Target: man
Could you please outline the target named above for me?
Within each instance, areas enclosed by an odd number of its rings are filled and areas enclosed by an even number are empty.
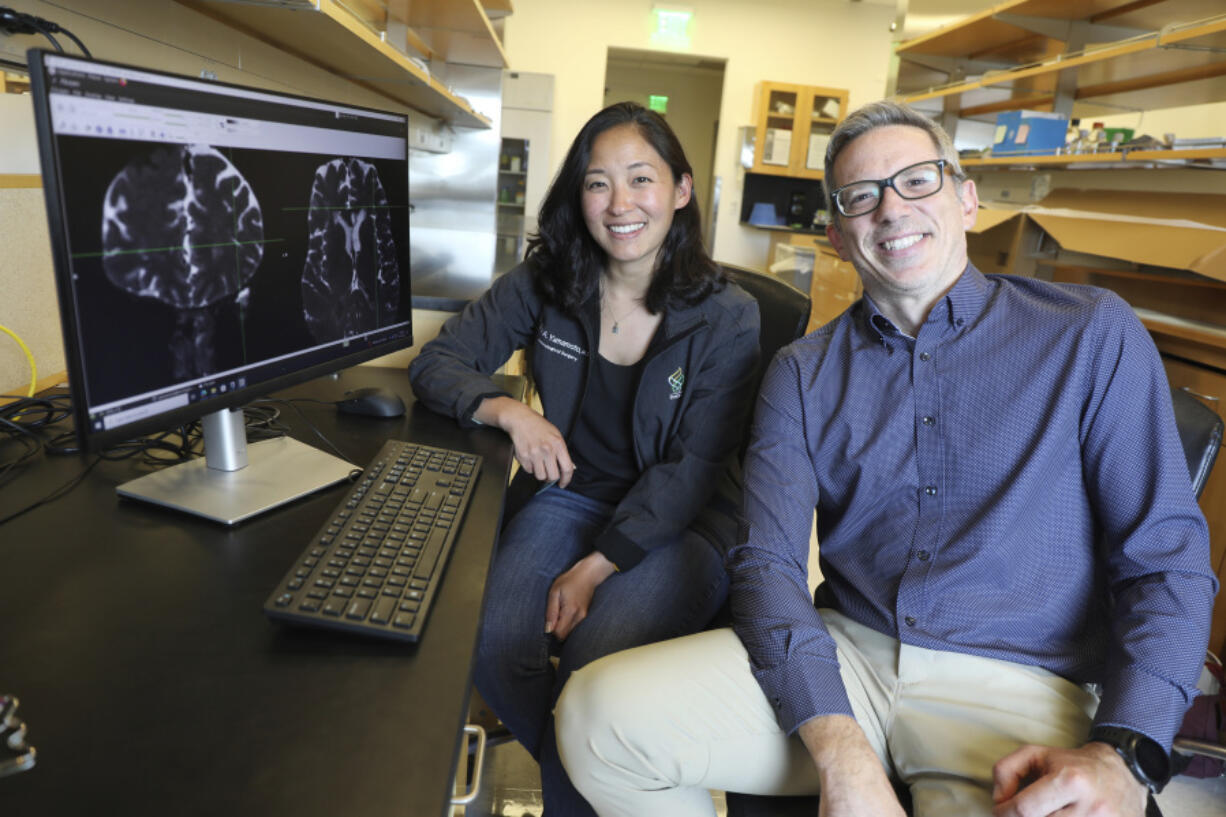
[[[892,781],[908,787],[916,816],[956,815],[1143,814],[1148,793],[1165,783],[1172,737],[1195,691],[1217,583],[1209,568],[1207,528],[1192,495],[1163,371],[1152,341],[1126,304],[1109,291],[982,274],[968,263],[965,236],[979,206],[974,184],[963,177],[950,139],[936,124],[904,106],[881,101],[852,114],[830,139],[825,175],[831,194],[830,241],[861,275],[865,297],[835,321],[780,352],[762,384],[747,457],[742,543],[729,554],[734,632],[722,629],[610,656],[573,677],[558,706],[558,736],[571,778],[601,816],[713,814],[707,788],[764,793],[821,792],[822,815],[902,815]],[[818,593],[819,611],[808,597],[806,563],[814,507],[825,583]]]

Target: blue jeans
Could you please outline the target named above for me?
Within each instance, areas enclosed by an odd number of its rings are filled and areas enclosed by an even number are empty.
[[[728,580],[720,553],[710,541],[688,529],[672,544],[652,550],[633,570],[613,574],[597,588],[586,618],[561,642],[544,632],[547,594],[555,578],[593,550],[591,543],[607,523],[614,507],[553,486],[536,495],[514,517],[503,532],[487,584],[474,678],[477,689],[495,714],[540,763],[543,797],[548,817],[567,817],[596,814],[569,782],[557,754],[552,708],[570,674],[593,660],[613,652],[698,631],[709,622],[727,596]],[[556,671],[549,657],[558,656]]]

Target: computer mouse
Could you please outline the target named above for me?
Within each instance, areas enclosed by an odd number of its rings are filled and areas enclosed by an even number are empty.
[[[374,417],[397,417],[405,414],[405,404],[399,395],[394,392],[376,387],[367,387],[345,392],[345,398],[334,403],[339,412]]]

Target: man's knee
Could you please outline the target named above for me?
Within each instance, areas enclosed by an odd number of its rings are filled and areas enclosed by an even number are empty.
[[[577,758],[580,753],[590,752],[623,724],[633,712],[626,712],[625,703],[629,693],[620,686],[618,669],[609,660],[597,660],[571,674],[564,687],[555,707],[555,720],[559,749],[564,761],[569,757]]]
[[[572,674],[564,687],[555,709],[555,726],[559,752],[567,772],[581,792],[585,791],[585,781],[600,780],[608,784],[611,775],[620,779],[627,776],[641,784],[646,779],[657,779],[661,770],[649,759],[655,756],[656,732],[661,713],[655,711],[655,701],[649,691],[643,689],[643,678],[633,668],[633,663],[620,660],[623,653],[599,659]]]

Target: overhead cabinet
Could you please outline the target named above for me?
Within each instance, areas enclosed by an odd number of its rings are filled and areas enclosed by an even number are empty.
[[[752,172],[774,175],[814,179],[821,179],[824,174],[825,148],[831,133],[847,114],[848,92],[842,89],[763,81],[756,86],[754,111],[755,137]]]

